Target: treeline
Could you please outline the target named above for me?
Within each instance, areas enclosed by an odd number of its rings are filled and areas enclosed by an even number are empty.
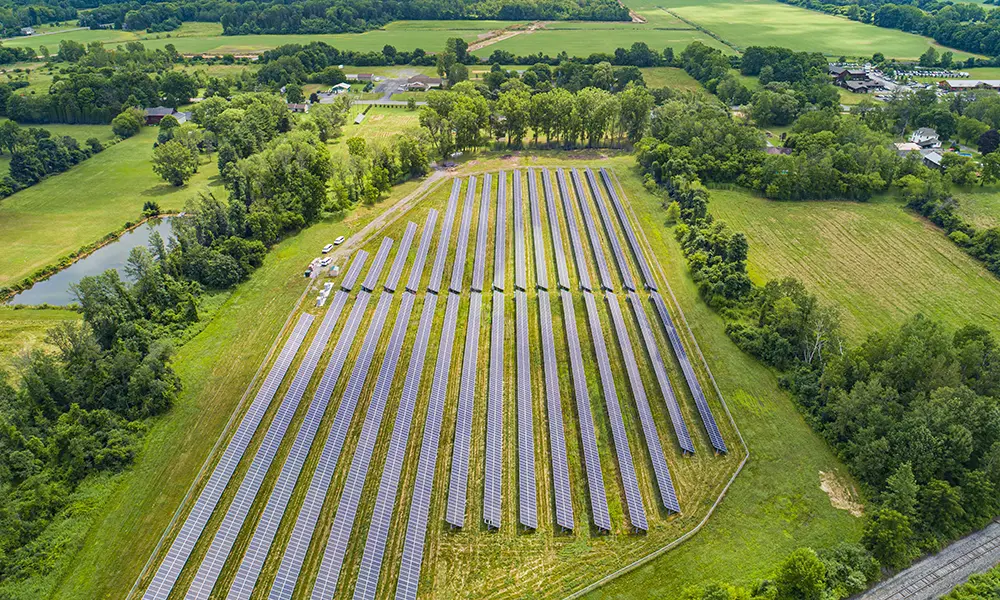
[[[0,64],[9,64],[32,60],[36,57],[34,51],[28,48],[18,48],[14,47],[0,46]]]
[[[975,54],[982,54],[995,57],[1000,55],[1000,39],[996,34],[1000,16],[979,4],[912,0],[887,3],[876,0],[779,0],[785,3],[805,8],[847,17],[852,20],[930,37],[941,45]]]
[[[47,176],[65,171],[82,161],[103,150],[103,145],[97,138],[89,138],[83,146],[74,138],[67,136],[54,137],[48,130],[36,128],[22,129],[17,123],[8,120],[0,123],[0,149],[10,155],[9,173],[0,180],[0,198],[6,197],[20,190],[35,184]]]
[[[944,600],[979,600],[1000,597],[1000,565],[985,573],[972,575],[967,582],[961,585],[956,588],[946,596],[944,596]]]
[[[164,32],[176,29],[185,21],[208,22],[219,22],[224,14],[232,8],[232,3],[217,0],[189,0],[181,2],[125,2],[103,3],[81,14],[79,21],[80,26],[95,29],[109,24],[118,29],[126,29],[132,31]]]
[[[23,35],[20,28],[37,26],[43,24],[75,19],[77,15],[76,7],[70,6],[63,2],[55,2],[39,4],[27,4],[18,2],[6,1],[0,8],[0,31],[3,37],[11,37]]]

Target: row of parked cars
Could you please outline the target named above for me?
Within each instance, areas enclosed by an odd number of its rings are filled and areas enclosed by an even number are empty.
[[[326,268],[332,261],[332,257],[319,257],[311,262],[304,273],[304,277],[313,277],[316,266],[318,263],[319,268]],[[333,242],[323,246],[322,253],[327,254],[336,246],[338,246],[345,241],[345,236],[338,236]]]

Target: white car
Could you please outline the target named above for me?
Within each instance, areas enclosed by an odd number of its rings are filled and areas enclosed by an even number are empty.
[[[329,265],[332,261],[332,257],[325,257],[327,258],[323,258],[320,262],[320,267],[325,267]]]
[[[345,241],[345,237],[343,236],[339,236],[334,240],[333,244],[336,246],[341,244]]]
[[[323,253],[325,254],[329,252],[333,249],[334,245],[335,244],[327,244],[327,245],[323,247],[322,252]]]

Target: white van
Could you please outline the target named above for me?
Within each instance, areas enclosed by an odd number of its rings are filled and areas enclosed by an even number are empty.
[[[333,241],[334,245],[338,245],[342,244],[345,240],[345,236],[339,236]]]
[[[325,254],[329,252],[334,248],[334,244],[328,244],[322,248],[322,253]]]

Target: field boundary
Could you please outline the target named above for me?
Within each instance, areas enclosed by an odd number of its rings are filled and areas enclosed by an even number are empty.
[[[575,600],[601,587],[627,573],[649,562],[682,544],[699,532],[708,521],[750,458],[750,451],[707,362],[670,285],[659,261],[654,261],[658,271],[707,374],[731,423],[734,428],[745,451],[744,457],[704,517],[694,528],[662,547],[613,572],[565,597],[565,600]],[[619,189],[625,199],[629,210],[638,223],[638,218],[618,179],[616,170],[608,169],[612,174]],[[652,248],[645,234],[644,227],[639,227],[640,236],[647,250],[651,252]]]
[[[742,48],[730,42],[714,32],[692,21],[681,16],[675,12],[660,6],[659,9],[687,24],[694,29],[699,31],[718,41],[737,52],[738,54],[742,54]]]

